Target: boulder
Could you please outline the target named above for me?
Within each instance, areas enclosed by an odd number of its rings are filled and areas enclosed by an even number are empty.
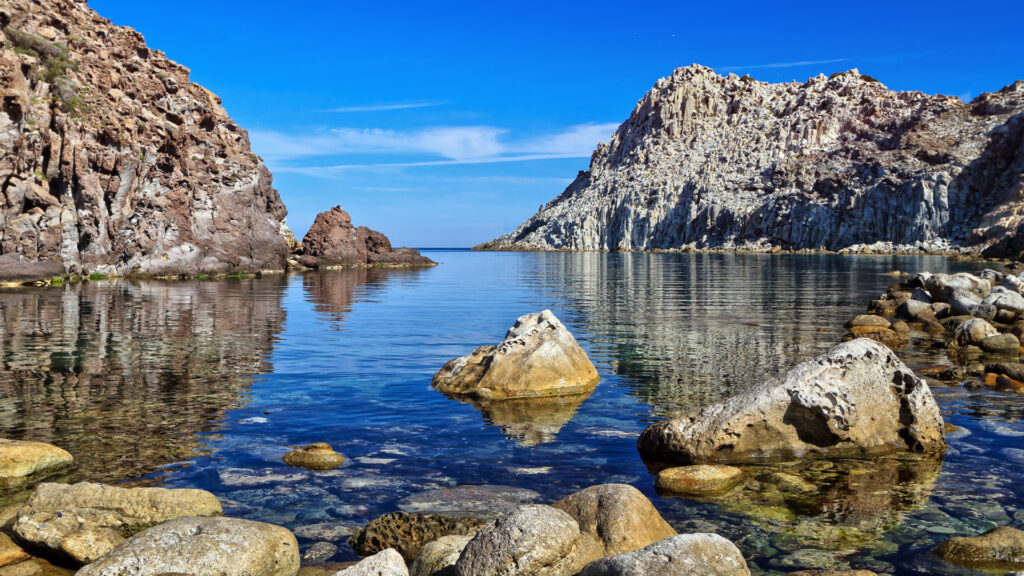
[[[716,534],[703,533],[673,536],[637,551],[599,559],[586,566],[577,576],[669,576],[690,575],[713,576],[750,576],[750,571],[739,549],[730,541]]]
[[[744,474],[742,470],[736,467],[721,465],[694,465],[688,466],[668,468],[659,472],[655,480],[655,486],[661,491],[683,495],[699,495],[703,496],[720,494],[729,491],[743,480]]]
[[[982,341],[988,338],[999,334],[997,330],[988,322],[979,318],[973,318],[961,324],[955,328],[951,343],[957,346],[980,345]]]
[[[182,574],[230,576],[296,576],[300,561],[298,544],[291,532],[280,526],[235,518],[215,517],[185,517],[171,520],[136,534],[98,560],[80,569],[76,576],[154,576],[164,574]]]
[[[501,399],[584,394],[590,392],[599,380],[598,373],[586,354],[563,324],[548,310],[519,317],[500,344],[480,347],[469,355],[451,360],[433,377],[432,386],[446,394],[497,400]]]
[[[916,300],[906,300],[898,309],[898,314],[905,318],[916,321],[936,321],[934,314],[931,308],[931,304]]]
[[[455,576],[455,565],[464,549],[472,537],[468,536],[444,536],[423,546],[419,554],[408,569],[411,576]]]
[[[0,567],[6,566],[29,559],[30,555],[10,539],[7,535],[0,533]]]
[[[74,460],[71,454],[60,448],[46,443],[6,439],[0,439],[0,493],[7,487],[20,487],[30,480],[39,480],[73,466]]]
[[[77,573],[75,571],[64,567],[55,565],[41,558],[31,558],[21,562],[0,568],[0,576],[73,576]]]
[[[933,303],[933,299],[929,293],[921,287],[916,287],[912,294],[911,300],[925,303],[929,304],[929,305]]]
[[[373,520],[349,539],[349,544],[356,553],[364,557],[373,555],[387,549],[392,549],[400,553],[407,563],[415,559],[425,544],[442,537],[451,535],[470,536],[476,534],[485,523],[479,519],[452,517],[439,515],[404,512],[392,512],[381,516]]]
[[[907,345],[909,341],[905,333],[900,333],[888,328],[884,328],[877,326],[855,326],[850,328],[850,332],[844,336],[843,341],[849,341],[861,338],[869,338],[885,345],[892,349],[898,349]],[[932,315],[929,309],[927,314]]]
[[[1020,346],[1020,342],[1017,337],[1012,334],[998,334],[984,339],[978,344],[980,348],[986,352],[1004,354],[1010,354],[1018,352]]]
[[[1011,275],[1007,275],[1001,283],[1001,286],[1009,290],[1019,294],[1024,292],[1024,280],[1016,276]]]
[[[950,305],[950,314],[956,315],[974,316],[977,311],[981,303],[981,299],[970,293],[959,291],[951,295],[949,299],[944,301]]]
[[[871,340],[859,339],[838,345],[824,355],[799,365],[789,372],[720,403],[689,414],[650,426],[639,437],[638,446],[644,458],[688,464],[735,462],[761,462],[770,460],[857,455],[895,451],[938,452],[945,448],[942,417],[927,384],[906,367],[891,350]]]
[[[636,488],[623,484],[604,484],[590,487],[566,497],[551,506],[569,514],[578,524],[581,532],[590,535],[604,547],[598,557],[633,551],[676,534],[675,530],[664,520],[650,501]]]
[[[989,293],[992,286],[989,281],[967,273],[957,273],[955,274],[934,274],[925,281],[925,288],[935,301],[949,302],[955,293],[959,292],[972,295],[978,300],[985,298]]]
[[[1004,310],[1016,314],[1024,313],[1024,296],[1015,292],[1002,292],[990,294],[981,303],[993,305],[997,310]]]
[[[587,563],[600,556],[602,546],[591,536],[581,533],[578,523],[565,511],[542,505],[525,505],[485,526],[466,546],[455,566],[456,576],[573,576]]]
[[[943,561],[964,566],[978,568],[1004,569],[1008,570],[1024,568],[1024,531],[1003,525],[976,537],[959,537],[948,540],[940,545],[935,552]]]
[[[310,470],[319,471],[329,470],[341,465],[345,461],[345,457],[333,450],[329,444],[323,443],[314,443],[292,451],[287,453],[283,458],[284,462],[290,466],[306,468]]]
[[[410,576],[405,562],[399,553],[391,549],[387,549],[362,560],[353,566],[337,572],[334,576]]]
[[[1024,364],[1020,363],[990,363],[985,365],[985,372],[1005,375],[1015,380],[1024,381]]]
[[[864,314],[856,316],[844,325],[847,329],[859,326],[877,326],[883,328],[890,328],[891,324],[889,320],[881,316],[870,314]]]
[[[45,483],[38,486],[17,514],[14,531],[25,542],[47,550],[56,555],[78,563],[86,563],[106,553],[128,536],[150,527],[175,518],[193,516],[213,516],[222,514],[221,505],[213,494],[206,491],[193,489],[133,488],[129,489],[90,483],[81,483],[73,485]]]
[[[297,260],[301,265],[312,268],[323,268],[376,265],[432,266],[436,263],[420,254],[417,250],[409,248],[393,249],[386,235],[365,227],[354,227],[348,213],[338,205],[330,210],[318,214],[302,242],[302,253]]]

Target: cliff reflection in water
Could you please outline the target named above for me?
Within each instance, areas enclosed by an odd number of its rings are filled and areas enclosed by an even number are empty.
[[[273,369],[266,359],[286,316],[280,301],[288,278],[277,275],[260,278],[213,281],[132,282],[125,280],[92,282],[56,288],[24,288],[0,292],[0,436],[51,442],[69,450],[78,461],[73,478],[94,481],[111,481],[143,476],[168,463],[183,461],[205,449],[199,434],[214,430],[225,411],[245,401],[243,394],[254,376]]]
[[[612,373],[624,376],[638,398],[651,405],[651,416],[668,416],[717,402],[792,368],[795,364],[819,355],[841,340],[842,330],[835,309],[863,309],[863,293],[878,293],[893,269],[944,271],[957,264],[940,258],[915,256],[845,257],[812,255],[587,253],[583,254],[545,254],[537,259],[538,282],[567,300],[578,311],[590,334],[591,356],[606,359]]]

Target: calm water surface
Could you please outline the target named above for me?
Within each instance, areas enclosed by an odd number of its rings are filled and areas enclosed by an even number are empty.
[[[930,257],[484,253],[432,251],[441,266],[422,270],[350,270],[213,281],[99,281],[73,287],[0,290],[0,436],[48,441],[70,449],[80,464],[69,479],[204,488],[220,496],[228,514],[282,524],[296,531],[304,547],[321,539],[337,539],[380,514],[397,509],[481,514],[498,509],[503,498],[548,502],[591,484],[622,481],[642,489],[680,532],[716,531],[739,543],[755,572],[783,572],[799,568],[864,568],[891,574],[971,574],[933,561],[928,550],[951,535],[971,535],[1004,523],[1024,527],[1024,396],[956,387],[933,388],[947,419],[958,426],[944,461],[849,461],[756,469],[746,487],[719,503],[659,497],[634,441],[648,423],[725,398],[826,350],[842,338],[841,324],[895,279],[886,272],[972,270],[978,265]],[[449,359],[500,339],[517,316],[549,307],[571,329],[596,364],[603,380],[589,397],[481,406],[452,400],[430,389],[431,376]],[[285,466],[280,459],[290,446],[325,440],[349,458],[344,466],[321,474]],[[921,344],[901,354],[913,368],[946,362],[942,353]],[[780,473],[804,481],[807,491],[779,490]],[[355,557],[345,546],[335,559]]]

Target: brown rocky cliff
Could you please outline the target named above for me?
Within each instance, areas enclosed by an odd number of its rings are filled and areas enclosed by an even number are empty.
[[[393,248],[388,238],[383,234],[364,226],[356,227],[352,225],[350,215],[340,206],[336,206],[330,210],[318,214],[313,224],[303,239],[301,251],[297,261],[303,266],[317,268],[376,265],[429,266],[436,264],[431,260],[420,255],[419,251],[411,248]]]
[[[248,134],[230,119],[217,96],[189,80],[189,70],[147,47],[142,36],[132,29],[113,25],[82,3],[64,0],[5,0],[0,6],[3,45],[0,49],[0,258],[31,267],[33,262],[60,264],[66,272],[97,272],[124,275],[165,275],[246,272],[284,268],[289,248],[284,237],[286,210],[261,159],[250,152]]]

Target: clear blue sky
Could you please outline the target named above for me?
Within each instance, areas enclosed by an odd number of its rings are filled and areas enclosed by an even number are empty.
[[[140,30],[151,45],[192,70],[192,79],[222,97],[229,114],[251,133],[254,151],[266,159],[289,211],[288,222],[301,238],[317,212],[341,203],[356,222],[384,231],[395,244],[417,246],[470,246],[509,231],[560,192],[587,165],[594,145],[607,138],[656,80],[692,62],[769,81],[787,81],[856,67],[896,89],[972,97],[1024,77],[1023,2],[1015,1],[968,3],[943,1],[779,2],[532,2],[405,2],[178,0],[172,3],[117,0],[92,0],[89,5],[114,22]]]

